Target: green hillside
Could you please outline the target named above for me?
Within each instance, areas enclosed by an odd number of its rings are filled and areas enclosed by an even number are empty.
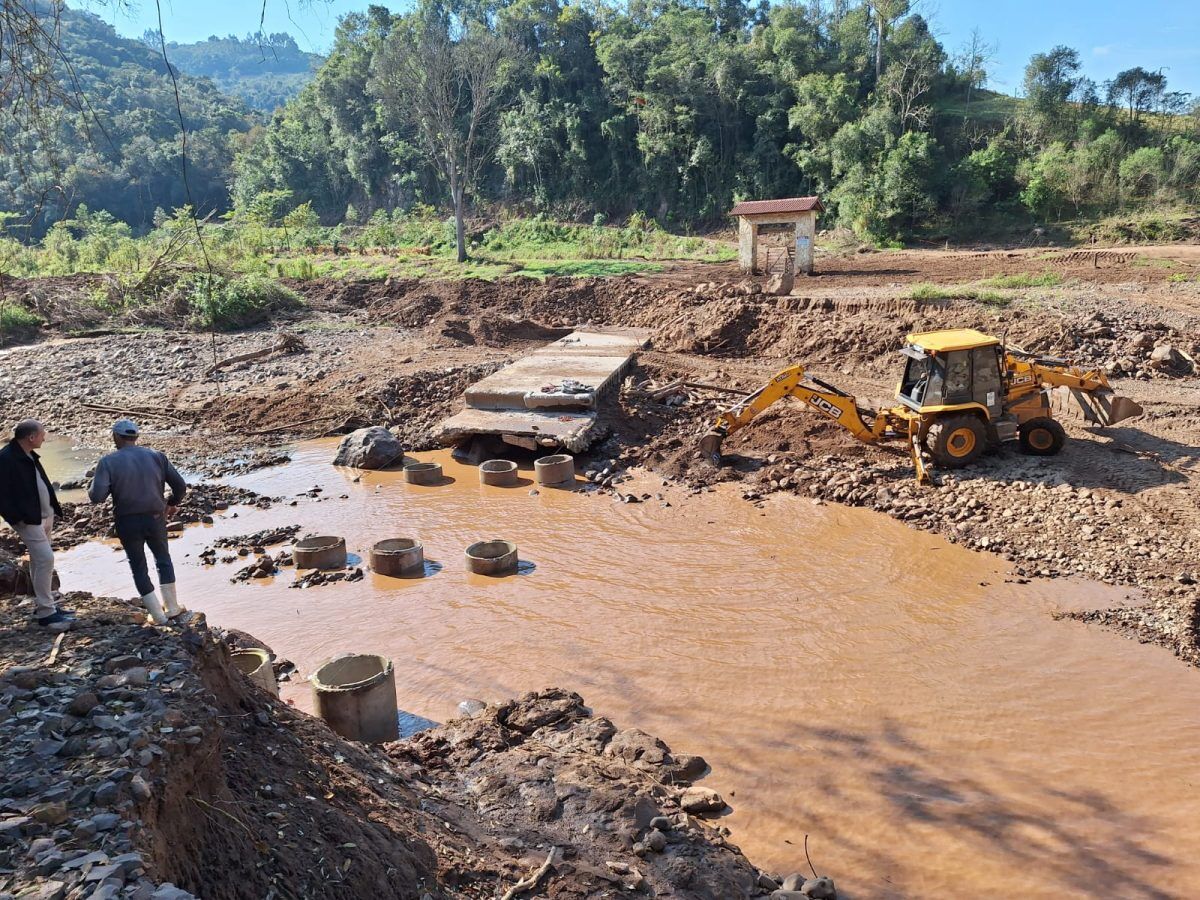
[[[242,101],[228,96],[209,81],[180,74],[178,81],[182,113],[188,132],[188,182],[182,179],[179,119],[174,88],[161,56],[142,42],[123,38],[108,24],[90,13],[67,9],[61,13],[61,50],[71,67],[59,67],[61,103],[30,118],[0,117],[0,210],[17,214],[7,224],[35,237],[53,222],[74,213],[82,203],[94,212],[102,210],[138,229],[151,225],[156,209],[170,210],[187,204],[189,196],[200,211],[223,210],[229,203],[228,179],[237,133],[248,131],[258,118]]]

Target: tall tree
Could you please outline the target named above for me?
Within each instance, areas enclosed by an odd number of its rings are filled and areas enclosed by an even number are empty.
[[[449,190],[454,209],[458,261],[466,261],[464,214],[467,193],[473,191],[482,168],[493,159],[499,132],[494,119],[505,104],[504,69],[517,53],[516,47],[496,31],[494,23],[482,18],[465,18],[438,0],[422,0],[416,10],[398,21],[373,60],[371,86],[392,121],[414,127],[428,161],[439,171]]]
[[[988,78],[988,68],[994,60],[998,51],[998,44],[986,42],[978,27],[972,29],[970,37],[963,45],[954,62],[965,84],[966,90],[964,113],[964,119],[969,117],[972,93],[983,88]]]
[[[1106,99],[1109,105],[1124,107],[1128,113],[1128,124],[1136,127],[1142,114],[1158,106],[1166,90],[1166,76],[1161,72],[1150,72],[1139,66],[1121,72],[1112,80],[1106,83]]]

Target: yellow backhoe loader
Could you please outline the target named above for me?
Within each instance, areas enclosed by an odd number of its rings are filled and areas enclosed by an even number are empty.
[[[716,423],[701,439],[700,451],[717,466],[722,464],[721,445],[725,437],[749,424],[754,417],[784,397],[796,397],[831,418],[866,444],[900,439],[908,442],[918,482],[927,484],[926,458],[945,468],[960,468],[974,462],[986,449],[1016,439],[1024,451],[1036,455],[1053,455],[1062,448],[1067,435],[1051,414],[1051,391],[1061,389],[1078,403],[1087,421],[1107,426],[1143,413],[1136,401],[1114,395],[1103,370],[1079,368],[1067,360],[1036,356],[1015,348],[1006,348],[999,339],[969,328],[911,334],[901,352],[906,364],[893,407],[877,410],[861,407],[853,396],[806,373],[804,366],[794,365],[778,373],[767,384],[718,416]]]

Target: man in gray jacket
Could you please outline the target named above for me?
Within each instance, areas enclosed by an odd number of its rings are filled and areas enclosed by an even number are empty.
[[[155,624],[165,624],[183,611],[177,600],[174,569],[169,551],[166,527],[167,518],[173,517],[186,491],[186,483],[162,452],[138,445],[139,429],[131,420],[123,419],[113,425],[112,432],[116,451],[103,457],[98,464],[89,493],[92,503],[101,503],[110,495],[113,499],[116,531],[126,554],[142,602]],[[160,602],[148,573],[145,546],[149,546],[155,560],[162,596]],[[172,489],[170,497],[164,501],[164,484]]]

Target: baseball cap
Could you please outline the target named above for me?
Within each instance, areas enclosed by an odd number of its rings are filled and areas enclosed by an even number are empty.
[[[126,419],[121,419],[114,423],[112,430],[113,434],[122,437],[137,437],[139,434],[139,428],[132,420]]]

